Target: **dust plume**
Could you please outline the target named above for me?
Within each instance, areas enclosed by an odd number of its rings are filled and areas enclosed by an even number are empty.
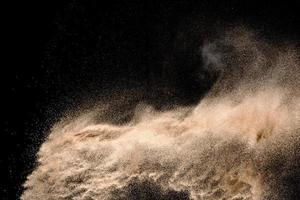
[[[206,70],[219,73],[219,78],[208,93],[195,107],[178,107],[169,111],[157,111],[150,106],[141,104],[136,108],[134,117],[129,123],[118,125],[97,121],[97,117],[101,111],[97,110],[88,112],[72,119],[64,120],[54,126],[48,137],[38,152],[38,165],[24,184],[25,188],[21,200],[65,200],[69,199],[80,200],[112,200],[155,199],[160,200],[175,199],[214,200],[219,199],[238,200],[291,199],[296,197],[299,173],[300,125],[300,91],[299,87],[300,75],[299,51],[291,45],[274,44],[258,37],[252,32],[240,27],[227,32],[224,37],[205,43],[201,48],[204,66]]]

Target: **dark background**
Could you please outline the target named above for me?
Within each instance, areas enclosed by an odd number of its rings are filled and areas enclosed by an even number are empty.
[[[260,31],[268,39],[281,41],[287,39],[299,46],[300,21],[299,4],[286,1],[279,3],[272,1],[219,1],[215,0],[201,1],[110,1],[106,2],[97,0],[86,1],[66,0],[56,1],[45,0],[36,2],[12,2],[4,7],[4,22],[2,27],[7,36],[3,37],[5,44],[5,56],[1,67],[2,113],[1,128],[1,187],[0,199],[17,199],[22,191],[21,185],[35,165],[35,154],[49,129],[64,113],[76,108],[80,105],[92,105],[100,101],[105,102],[121,99],[126,106],[132,107],[141,101],[148,103],[159,109],[166,109],[175,105],[188,105],[196,103],[215,81],[217,74],[205,71],[201,66],[202,61],[198,51],[205,39],[214,37],[218,28],[221,32],[227,26],[243,24]],[[204,75],[199,79],[199,73]]]

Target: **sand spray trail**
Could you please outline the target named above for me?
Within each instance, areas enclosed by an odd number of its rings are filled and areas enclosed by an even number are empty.
[[[21,199],[26,200],[66,200],[70,199],[81,200],[177,199],[212,200],[223,199],[237,200],[288,199],[293,193],[284,182],[288,177],[296,176],[299,168],[300,130],[300,92],[299,88],[300,76],[299,51],[289,45],[281,46],[264,41],[242,27],[226,33],[224,37],[205,44],[202,48],[202,55],[206,69],[220,74],[219,78],[207,95],[195,107],[179,107],[170,111],[161,112],[142,104],[136,108],[136,114],[130,122],[122,125],[116,125],[98,122],[95,117],[100,111],[90,111],[71,120],[63,120],[54,126],[38,153],[38,165],[24,185],[25,189]]]

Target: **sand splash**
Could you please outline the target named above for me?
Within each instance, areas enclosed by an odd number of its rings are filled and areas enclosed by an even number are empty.
[[[25,189],[21,199],[26,200],[89,200],[93,200],[172,199],[214,200],[219,199],[238,200],[287,199],[293,195],[291,190],[282,182],[287,178],[295,175],[299,169],[300,123],[299,111],[300,107],[299,83],[300,79],[298,51],[291,47],[279,47],[257,39],[254,34],[239,28],[226,34],[224,38],[206,44],[201,48],[206,70],[218,71],[220,77],[208,94],[194,107],[177,108],[171,111],[161,112],[142,104],[136,110],[136,114],[130,123],[119,125],[100,123],[95,119],[99,112],[93,111],[67,121],[63,120],[54,127],[38,153],[38,165],[24,185]]]

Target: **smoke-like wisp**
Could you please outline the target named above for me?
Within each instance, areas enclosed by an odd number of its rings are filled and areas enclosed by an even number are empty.
[[[76,200],[159,199],[203,199],[208,200],[222,199],[239,200],[287,199],[296,195],[285,181],[298,174],[299,169],[300,127],[300,94],[299,83],[300,79],[298,51],[291,47],[279,47],[257,39],[254,34],[241,28],[226,33],[224,38],[203,46],[202,53],[206,70],[220,71],[220,77],[206,97],[195,107],[181,108],[165,112],[156,111],[149,106],[137,110],[134,119],[129,123],[122,126],[96,122],[94,111],[67,122],[63,120],[55,126],[38,153],[38,165],[26,182],[22,200],[63,200],[72,199]]]

